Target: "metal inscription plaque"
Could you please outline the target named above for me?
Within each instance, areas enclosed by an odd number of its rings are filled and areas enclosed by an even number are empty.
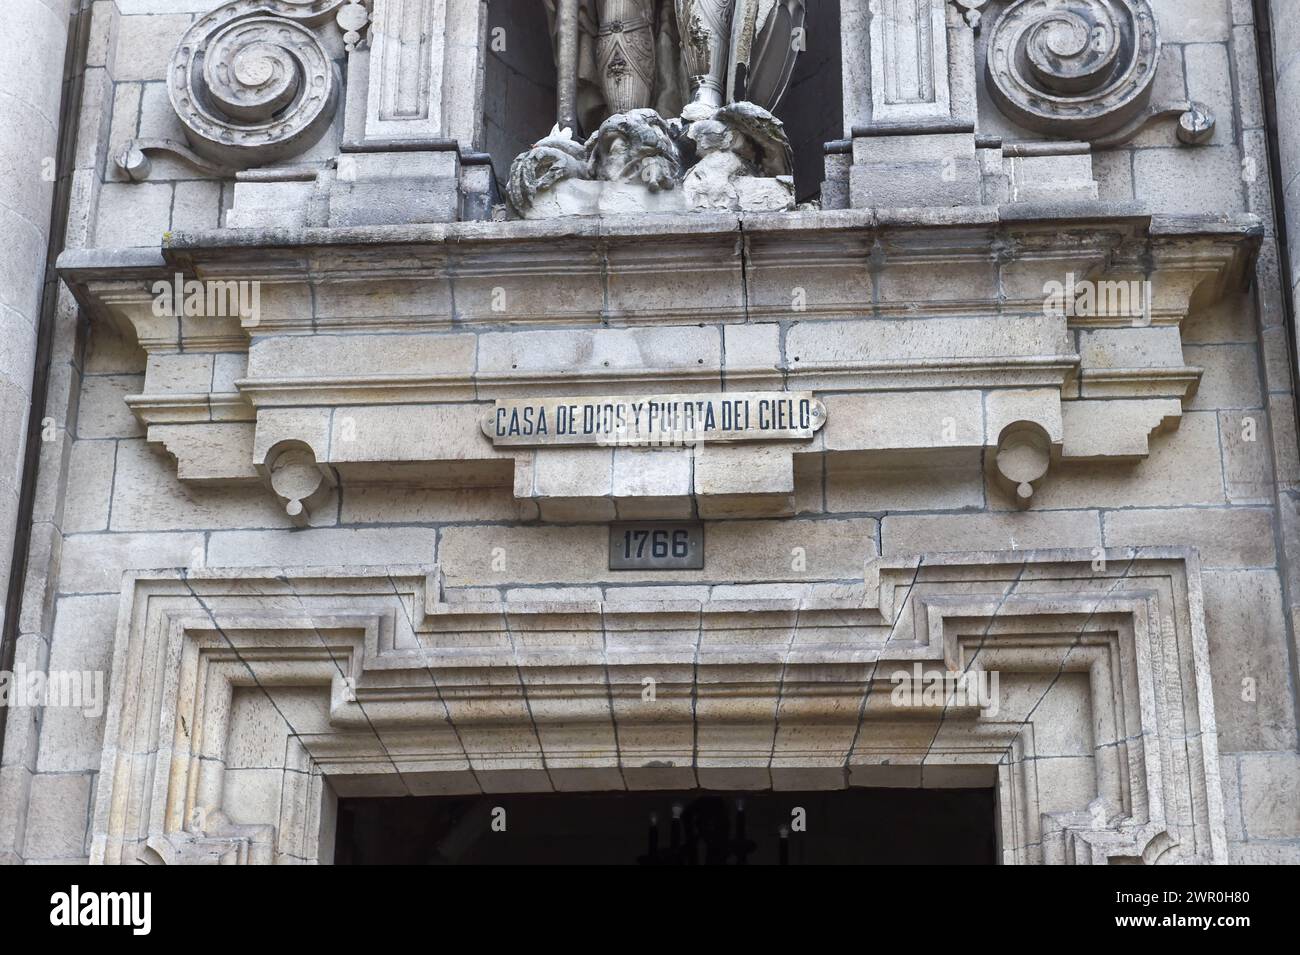
[[[704,565],[704,540],[703,525],[696,523],[664,522],[641,522],[610,525],[609,570],[679,570],[702,569]]]
[[[755,392],[690,395],[499,399],[483,422],[483,430],[497,447],[604,446],[691,446],[704,442],[732,442],[811,439],[827,420],[824,406],[809,392]]]

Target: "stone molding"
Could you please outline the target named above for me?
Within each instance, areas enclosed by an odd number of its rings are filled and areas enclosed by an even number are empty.
[[[269,482],[274,449],[289,441],[320,470],[319,483],[296,498],[279,495],[287,509],[308,508],[334,482],[402,480],[437,486],[510,485],[543,505],[542,518],[600,522],[620,515],[679,517],[694,505],[706,516],[774,516],[791,513],[793,455],[983,452],[993,449],[1010,499],[1025,506],[1060,460],[1130,461],[1147,455],[1150,435],[1176,428],[1202,374],[1183,360],[1179,325],[1194,306],[1211,303],[1243,280],[1258,244],[1258,221],[1124,217],[1037,218],[1009,207],[895,221],[887,212],[677,217],[654,231],[606,222],[463,224],[415,231],[321,230],[178,235],[160,257],[77,252],[61,259],[62,273],[93,320],[109,323],[147,350],[150,367],[143,392],[126,398],[153,441],[175,455],[182,479],[212,483]],[[690,449],[672,449],[664,483],[619,489],[620,450],[496,449],[480,432],[484,406],[499,397],[706,393],[717,391],[813,391],[826,404],[828,425],[809,440],[710,452],[712,466]],[[259,282],[259,314],[180,317],[157,314],[154,282],[175,283],[177,275],[217,283]],[[1075,307],[1077,288],[1129,290],[1142,315]],[[233,358],[245,370],[220,390],[212,390],[212,363]],[[1061,308],[1049,307],[1044,293],[1051,283],[1069,287]],[[681,280],[668,287],[657,279],[667,272]]]
[[[997,786],[1004,863],[1225,862],[1226,849],[1198,558],[1183,548],[1108,551],[1033,551],[874,559],[866,565],[865,584],[715,586],[710,600],[625,598],[612,586],[600,601],[569,601],[540,590],[534,600],[476,603],[442,587],[437,567],[206,570],[127,573],[124,582],[93,831],[92,862],[302,863],[328,860],[334,796],[642,788],[839,788],[852,785]],[[247,777],[226,769],[236,691],[274,696],[293,687],[295,718],[278,708],[250,732],[284,740],[284,761],[272,790],[247,799]],[[903,712],[889,702],[891,671],[918,664],[928,672],[995,669],[1013,689],[999,713],[951,702]],[[1037,780],[1055,771],[1047,736],[1065,731],[1089,738],[1088,781]],[[1037,705],[1065,673],[1085,678],[1087,703],[1071,711],[1076,727],[1036,719]],[[319,688],[312,724],[304,729],[304,687]],[[230,818],[233,804],[270,806],[257,818]],[[1040,806],[1038,793],[1069,791],[1070,805]]]

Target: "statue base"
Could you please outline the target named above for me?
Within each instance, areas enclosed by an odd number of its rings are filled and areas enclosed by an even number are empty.
[[[794,210],[793,157],[783,124],[768,111],[751,103],[739,102],[706,110],[702,116],[665,120],[654,109],[642,108],[611,116],[583,143],[573,138],[571,129],[558,127],[512,162],[507,192],[517,213],[528,220],[569,216],[671,214],[698,212],[774,212]]]
[[[677,214],[691,212],[771,212],[788,211],[795,208],[793,185],[788,177],[739,177],[728,182],[730,188],[715,194],[699,194],[682,187],[654,192],[637,182],[614,182],[566,179],[538,193],[523,214],[525,219],[541,219],[571,216],[590,216],[664,214]]]

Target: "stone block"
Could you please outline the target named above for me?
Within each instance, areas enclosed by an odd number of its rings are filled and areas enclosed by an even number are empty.
[[[114,473],[116,442],[107,440],[73,442],[70,454],[62,527],[65,533],[103,530],[107,528]]]
[[[1080,358],[1083,368],[1144,368],[1177,367],[1184,364],[1178,327],[1147,327],[1081,329],[1078,334]],[[1098,299],[1105,298],[1099,282]],[[1098,310],[1110,310],[1099,302]],[[1124,306],[1122,300],[1119,304],[1121,310]]]
[[[446,222],[458,219],[460,202],[458,156],[454,150],[397,152],[344,153],[339,156],[336,180],[331,184],[329,222],[336,227]]]
[[[105,184],[101,190],[95,240],[96,246],[118,248],[148,246],[161,247],[164,234],[170,229],[173,188],[171,184],[150,182],[136,183],[110,183]]]
[[[1260,408],[1264,399],[1260,381],[1257,349],[1252,344],[1230,345],[1186,345],[1183,350],[1188,365],[1204,368],[1204,374],[1190,408],[1198,410],[1217,409]]]
[[[942,452],[896,453],[885,456],[875,453],[840,453],[827,456],[825,484],[826,510],[832,513],[857,512],[882,512],[980,509],[984,504],[983,476],[979,450],[971,449]],[[816,489],[821,490],[819,474]]]
[[[1227,502],[1221,466],[1217,414],[1191,411],[1184,415],[1177,431],[1158,434],[1150,439],[1148,458],[1128,463],[1079,461],[1066,461],[1054,467],[1034,495],[1034,508],[1221,505]],[[1070,453],[1071,434],[1070,405],[1078,403],[1067,402],[1063,405],[1066,433],[1066,455]]]
[[[1081,511],[885,516],[881,526],[881,548],[886,556],[908,556],[947,552],[992,551],[1055,548],[1091,549],[1101,544],[1100,518],[1096,510]]]
[[[1006,161],[1010,183],[1010,202],[1047,202],[1094,201],[1099,198],[1099,186],[1093,175],[1092,156],[1087,152],[1077,155],[1023,156],[1008,157]]]
[[[282,505],[266,490],[260,487],[210,487],[183,484],[176,476],[174,463],[165,453],[151,449],[143,441],[125,440],[119,443],[110,528],[115,531],[180,530],[236,526],[251,527],[287,527],[289,522]]]
[[[849,321],[829,323],[801,323],[792,327],[787,334],[786,355],[791,362],[798,361],[801,365],[825,363],[860,363],[941,359],[959,355],[969,358],[1023,357],[1074,353],[1074,348],[1063,322],[1017,318],[954,319],[942,318],[888,321]],[[908,281],[925,282],[928,296],[935,295],[933,271],[913,276]],[[908,285],[897,285],[887,293],[891,300],[903,300],[909,292]],[[955,294],[962,294],[960,280],[952,279]],[[979,296],[966,287],[968,295]]]
[[[117,81],[144,81],[165,79],[169,62],[181,36],[190,26],[193,17],[181,14],[148,16],[126,16],[119,20],[117,47],[115,61]]]
[[[698,496],[738,494],[791,494],[793,490],[792,449],[784,446],[726,445],[706,445],[695,451],[694,488]]]
[[[1245,828],[1249,839],[1294,838],[1300,835],[1300,804],[1294,796],[1300,791],[1300,756],[1293,752],[1244,754],[1239,758],[1242,787],[1242,814]]]
[[[1200,552],[1202,565],[1207,568],[1256,568],[1277,566],[1271,510],[1259,508],[1161,508],[1113,511],[1103,514],[1105,545],[1109,547],[1168,545],[1196,547]]]
[[[438,524],[493,522],[524,522],[536,520],[538,515],[536,501],[517,499],[509,487],[433,489],[414,483],[410,485],[366,484],[345,487],[342,493],[340,524],[348,525],[433,523]]]
[[[1145,458],[1150,452],[1150,439],[1152,435],[1173,430],[1179,425],[1182,414],[1182,403],[1175,399],[1150,399],[1146,400],[1078,400],[1063,402],[1061,408],[1065,434],[1062,454],[1064,459],[1074,461],[1112,458],[1117,459]]]
[[[65,537],[59,583],[62,592],[68,594],[119,594],[121,587],[123,571],[181,568],[196,569],[205,567],[205,541],[202,533],[149,533],[70,534]]]
[[[717,379],[722,360],[721,334],[717,327],[675,327],[612,329],[571,329],[551,331],[488,332],[479,337],[478,374],[482,377],[524,378],[542,372],[613,377],[618,374],[646,370],[677,370],[683,376],[699,377],[701,385]],[[599,384],[606,394],[619,387],[606,381]]]
[[[1042,427],[1051,445],[1058,446],[1062,443],[1064,431],[1060,393],[1057,389],[1008,389],[987,392],[984,397],[985,430],[984,443],[986,447],[997,447],[1004,429],[1018,422],[1032,422]]]
[[[618,519],[631,520],[658,518],[686,519],[693,516],[693,455],[689,449],[679,448],[652,449],[648,448],[618,447],[614,451],[612,488]]]
[[[1182,215],[1221,215],[1244,211],[1244,201],[1240,187],[1240,162],[1236,149],[1229,146],[1207,146],[1191,150],[1177,145],[1166,148],[1140,149],[1135,151],[1134,168],[1136,198],[1147,205],[1153,212]]]
[[[743,379],[747,387],[779,386],[782,360],[780,338],[781,329],[777,323],[756,323],[758,324],[725,325],[722,330],[724,343],[725,363],[729,379],[735,387],[739,371],[756,374],[771,372],[771,376],[755,381],[747,377]]]
[[[827,422],[822,431],[826,451],[889,451],[907,449],[981,447],[984,443],[983,397],[979,391],[948,391],[944,392],[875,392],[862,394],[828,395],[823,399],[827,413]]]
[[[396,528],[310,528],[281,531],[218,531],[210,535],[208,545],[208,563],[215,567],[283,566],[290,567],[329,566],[342,564],[409,565],[432,565],[437,556],[437,530],[425,527]]]
[[[83,377],[77,421],[77,431],[80,438],[127,438],[143,436],[144,429],[124,401],[126,396],[143,392],[144,378],[133,374]]]
[[[23,853],[27,860],[73,862],[84,858],[88,850],[87,837],[93,776],[86,774],[38,774],[32,778],[26,820],[26,837]]]
[[[109,681],[120,597],[117,589],[109,595],[61,597],[58,601],[49,664],[50,675],[58,674],[65,687],[79,690],[42,710],[41,745],[37,766],[38,772],[93,772],[99,768],[104,722],[108,703]]]
[[[208,394],[212,387],[214,355],[210,354],[172,353],[156,353],[149,356],[144,384],[142,391],[149,394]]]
[[[1207,43],[1226,39],[1229,35],[1231,23],[1229,0],[1152,0],[1154,12],[1161,29],[1161,38],[1166,43]]]
[[[233,189],[233,203],[226,214],[225,226],[232,229],[249,228],[301,228],[308,225],[308,217],[316,190],[315,182],[290,181],[286,182],[266,182],[246,181],[235,183]]]
[[[1286,621],[1279,578],[1275,571],[1213,571],[1204,574],[1205,613],[1220,752],[1243,753],[1260,750],[1293,749],[1297,740],[1286,641]]]
[[[278,336],[259,339],[250,346],[248,372],[251,378],[287,378],[304,377],[345,378],[357,376],[462,376],[467,379],[474,373],[476,336],[469,334],[440,334],[420,335],[396,334],[389,335],[304,336]]]
[[[213,356],[213,368],[211,386],[211,394],[232,394],[237,392],[235,382],[247,376],[247,353],[218,353]]]
[[[609,497],[612,493],[613,448],[550,449],[546,448],[536,450],[532,472],[531,494],[540,497]]]
[[[1205,42],[1209,37],[1204,37],[1201,42],[1192,43],[1183,48],[1189,100],[1205,104],[1218,119],[1211,143],[1215,145],[1231,145],[1235,138],[1233,117],[1242,126],[1259,125],[1260,113],[1250,117],[1254,122],[1243,122],[1247,117],[1239,114],[1239,110],[1249,104],[1245,97],[1239,99],[1234,90],[1229,44],[1221,42]],[[1253,58],[1241,64],[1241,69],[1250,71],[1252,78],[1258,75],[1253,46],[1247,47]],[[1241,84],[1257,91],[1256,82]],[[1214,40],[1227,39],[1231,37],[1214,36]]]
[[[1262,411],[1224,411],[1219,413],[1220,436],[1223,452],[1223,471],[1226,495],[1230,502],[1236,504],[1271,504],[1274,498],[1275,486],[1271,459],[1269,453],[1265,415]]]

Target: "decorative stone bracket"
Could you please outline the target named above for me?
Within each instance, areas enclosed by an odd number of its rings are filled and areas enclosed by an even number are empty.
[[[92,862],[325,862],[332,858],[332,805],[336,796],[667,788],[821,789],[851,786],[996,786],[1004,863],[1225,862],[1226,846],[1199,567],[1193,551],[1161,548],[1104,552],[1040,551],[875,559],[866,566],[865,585],[714,586],[708,599],[644,599],[610,586],[599,601],[572,602],[538,591],[535,600],[479,604],[441,586],[437,568],[255,569],[129,573],[124,580],[93,829]],[[998,693],[976,704],[950,693],[914,705],[892,698],[899,675],[998,674]],[[243,748],[248,738],[266,742],[256,755]]]
[[[150,357],[144,390],[126,399],[154,442],[175,456],[182,481],[270,484],[292,515],[308,514],[334,483],[400,482],[434,487],[511,486],[548,520],[790,514],[796,470],[819,458],[837,467],[947,465],[984,460],[1009,500],[1025,506],[1059,461],[1131,462],[1147,455],[1150,435],[1176,428],[1202,372],[1183,361],[1179,326],[1192,308],[1213,302],[1243,281],[1260,237],[1258,220],[1153,219],[1136,215],[1062,222],[1051,209],[1039,220],[980,209],[904,223],[857,212],[753,216],[686,217],[652,233],[607,223],[455,225],[384,236],[330,229],[237,241],[229,232],[176,237],[162,255],[70,252],[60,268],[87,313],[140,343]],[[705,447],[494,448],[480,424],[495,398],[707,393],[812,392],[826,409],[826,425],[807,439]],[[257,293],[248,314],[209,309],[203,293],[244,288]],[[197,314],[167,314],[178,279],[199,289]]]

